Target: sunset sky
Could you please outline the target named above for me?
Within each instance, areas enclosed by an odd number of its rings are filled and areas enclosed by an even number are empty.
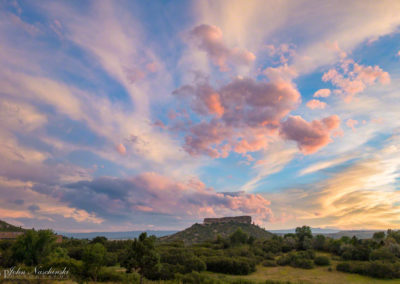
[[[400,1],[53,1],[6,1],[0,0],[0,219],[29,228],[47,228],[71,232],[182,229],[207,217],[252,215],[256,223],[268,229],[292,228],[304,224],[314,227],[348,229],[400,229]]]

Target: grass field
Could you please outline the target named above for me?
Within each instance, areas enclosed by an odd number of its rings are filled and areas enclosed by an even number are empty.
[[[266,267],[260,265],[254,273],[244,276],[237,276],[208,272],[201,272],[213,278],[221,280],[227,280],[242,279],[254,281],[256,283],[265,283],[267,280],[280,281],[284,284],[286,280],[292,283],[306,283],[315,284],[319,283],[336,284],[355,284],[359,283],[378,284],[400,284],[400,279],[385,280],[373,278],[356,274],[352,274],[336,271],[335,266],[339,262],[335,260],[331,260],[331,266],[317,267],[310,269],[305,269],[295,268],[288,266]],[[44,282],[42,283],[72,284],[76,284],[76,282],[69,280],[64,281],[52,281]],[[145,280],[144,283],[149,284],[177,283],[172,281],[151,281]],[[113,270],[123,273],[124,269],[118,266],[113,267]],[[10,281],[8,282],[3,280],[3,283],[0,279],[0,283],[10,284],[16,282]],[[327,253],[318,253],[318,255],[330,256]],[[105,284],[110,284],[113,282],[101,282]],[[88,282],[92,284],[96,282]]]
[[[339,261],[332,259],[332,255],[328,253],[317,253],[317,256],[328,256],[331,260],[331,266],[317,266],[312,269],[306,269],[294,268],[290,266],[284,266],[270,267],[258,266],[256,272],[246,276],[234,276],[214,273],[204,272],[209,275],[221,279],[246,279],[261,283],[265,283],[266,280],[283,281],[289,281],[293,283],[310,283],[314,284],[318,283],[337,284],[357,283],[380,284],[400,284],[400,279],[388,280],[371,278],[371,277],[347,273],[336,271],[336,266]]]
[[[206,273],[220,279],[232,279],[236,278],[254,280],[252,281],[263,283],[268,280],[290,281],[293,283],[325,283],[329,284],[362,283],[368,283],[375,284],[382,283],[391,284],[400,283],[400,279],[392,280],[381,280],[355,274],[342,273],[337,271],[333,268],[332,271],[328,271],[328,267],[317,267],[311,270],[295,268],[288,266],[268,267],[258,266],[256,272],[246,276],[229,276],[221,274]]]
[[[328,267],[319,267],[309,270],[289,267],[289,266],[268,267],[258,266],[256,272],[246,276],[233,276],[207,272],[203,272],[206,274],[220,280],[247,279],[261,284],[268,280],[282,281],[282,284],[286,281],[290,281],[292,283],[310,283],[314,284],[318,283],[337,284],[367,283],[370,284],[400,284],[400,279],[392,280],[381,280],[355,274],[351,274],[339,272],[333,269],[332,271],[328,271]],[[77,284],[73,281],[55,281],[50,283],[65,284]],[[159,283],[172,283],[169,281],[144,281],[144,283],[152,284]],[[16,283],[14,282],[2,282],[5,283]],[[112,282],[103,282],[105,284]],[[88,283],[94,283],[93,281]]]

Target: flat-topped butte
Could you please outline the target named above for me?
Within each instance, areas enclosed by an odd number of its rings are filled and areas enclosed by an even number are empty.
[[[231,222],[238,223],[251,224],[252,220],[251,216],[237,216],[235,217],[231,217],[213,218],[204,218],[203,224],[205,225],[212,224],[227,223]]]

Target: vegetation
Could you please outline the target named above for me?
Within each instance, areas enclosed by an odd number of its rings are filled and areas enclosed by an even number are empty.
[[[161,241],[144,233],[134,240],[110,241],[103,237],[97,237],[91,240],[64,239],[63,243],[56,243],[54,233],[48,230],[28,230],[14,241],[0,241],[0,267],[22,266],[32,269],[36,267],[59,269],[68,268],[71,278],[79,283],[88,281],[130,283],[139,283],[162,280],[166,283],[283,283],[278,280],[283,279],[297,283],[301,280],[323,282],[319,277],[338,277],[336,283],[351,283],[347,277],[368,277],[400,280],[400,231],[377,232],[371,239],[361,240],[355,237],[351,238],[345,236],[340,239],[333,239],[321,235],[313,236],[309,227],[305,226],[297,228],[295,233],[282,236],[266,234],[264,238],[257,238],[249,233],[248,227],[243,227],[239,224],[230,234],[217,235],[210,240],[199,243],[195,242],[191,244],[184,240],[167,241],[164,237]],[[206,225],[206,231],[214,225]],[[376,283],[370,278],[366,278],[371,283]],[[265,282],[268,278],[271,282]],[[225,224],[218,225],[230,226]]]
[[[4,221],[0,220],[0,232],[22,232],[26,231],[26,230],[20,227],[15,226],[8,223]]]
[[[238,229],[240,229],[248,235],[255,239],[265,239],[272,238],[273,234],[256,225],[243,223],[227,222],[229,223],[219,223],[206,225],[200,224],[195,224],[185,230],[179,232],[172,235],[160,238],[164,242],[182,241],[186,244],[191,244],[200,243],[208,241],[212,241],[216,240],[218,236],[225,238],[227,238],[232,234]]]

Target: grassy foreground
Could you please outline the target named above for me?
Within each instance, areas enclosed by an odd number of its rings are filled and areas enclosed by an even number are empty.
[[[351,274],[340,272],[335,270],[329,271],[327,267],[318,267],[311,269],[302,269],[286,266],[268,267],[258,266],[256,272],[246,276],[228,276],[223,274],[219,274],[206,272],[204,273],[219,279],[242,279],[251,280],[258,283],[265,283],[266,280],[283,281],[289,281],[293,283],[325,283],[329,284],[356,283],[365,283],[378,284],[382,283],[391,284],[400,283],[400,280],[396,279],[390,280],[382,280],[356,274]]]
[[[399,284],[400,280],[396,279],[390,280],[375,279],[370,277],[354,274],[345,273],[334,270],[335,263],[333,263],[331,272],[328,267],[316,267],[312,269],[301,269],[288,266],[266,267],[262,266],[258,266],[256,272],[246,276],[235,276],[209,272],[201,272],[208,276],[220,280],[238,280],[240,279],[253,281],[255,283],[266,283],[266,280],[279,281],[283,284],[287,281],[294,284],[299,283],[306,284],[304,283],[317,284],[323,283],[330,284],[342,284],[346,283],[353,284],[361,283],[376,284]],[[151,284],[160,283],[158,284],[179,283],[172,281],[154,281],[144,280],[144,283]],[[50,283],[67,284],[77,284],[76,282],[68,280],[64,281],[55,281]],[[110,284],[115,282],[101,282]],[[16,282],[8,282],[12,284]],[[87,282],[93,284],[94,282]]]

